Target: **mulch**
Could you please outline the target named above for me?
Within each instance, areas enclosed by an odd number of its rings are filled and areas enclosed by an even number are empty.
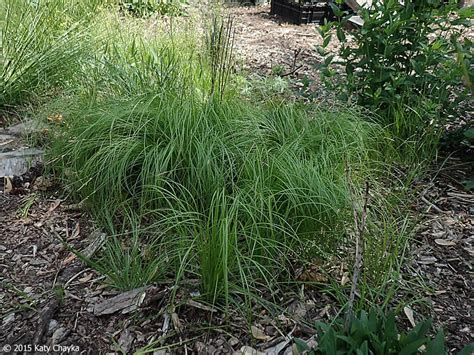
[[[474,341],[474,315],[473,310],[474,298],[473,285],[474,235],[474,194],[465,190],[462,182],[474,178],[474,163],[472,159],[474,152],[470,150],[469,155],[453,156],[438,160],[443,163],[426,176],[424,180],[413,186],[420,191],[417,209],[421,216],[412,250],[410,252],[412,260],[407,270],[411,274],[416,276],[424,285],[421,298],[428,307],[424,309],[423,315],[432,317],[437,325],[445,330],[447,337],[447,343],[452,350],[460,350],[462,346]]]

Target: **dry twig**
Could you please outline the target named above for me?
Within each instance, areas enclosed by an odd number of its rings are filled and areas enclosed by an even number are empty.
[[[353,315],[353,308],[355,297],[357,290],[357,286],[362,265],[363,261],[363,237],[365,229],[369,196],[369,184],[366,180],[365,186],[364,199],[364,204],[359,218],[355,204],[352,198],[353,205],[353,209],[355,228],[356,232],[355,239],[356,243],[355,258],[353,273],[352,283],[351,288],[346,315],[345,324],[346,329],[348,329]],[[348,180],[351,186],[352,186],[349,175],[348,176]]]

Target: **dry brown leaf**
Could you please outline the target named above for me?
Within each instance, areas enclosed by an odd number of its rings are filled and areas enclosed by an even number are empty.
[[[344,272],[341,279],[341,286],[342,286],[346,285],[349,280],[350,280],[349,275],[349,273],[348,272]]]
[[[258,327],[252,325],[251,328],[251,330],[253,338],[260,340],[264,340],[265,341],[269,339],[270,337],[264,334],[264,333],[260,328],[256,328]]]
[[[10,178],[8,177],[4,177],[4,192],[7,193],[11,192],[13,190],[13,186]]]
[[[79,238],[80,232],[80,224],[78,223],[77,222],[70,238],[69,239],[69,240],[76,239],[78,236]]]
[[[179,333],[181,332],[182,328],[181,322],[179,318],[177,313],[173,312],[171,315],[171,319],[175,330]]]
[[[85,276],[79,279],[78,280],[82,283],[88,282],[90,279],[91,281],[91,279],[93,275],[92,273],[87,273]]]
[[[61,204],[62,200],[60,199],[56,199],[51,205],[49,209],[48,208],[48,212],[52,212]]]
[[[52,114],[54,115],[50,115],[47,117],[48,121],[56,123],[61,123],[63,120],[63,116],[60,114]]]
[[[192,307],[198,308],[204,310],[211,312],[215,312],[217,311],[213,308],[207,305],[205,305],[199,302],[195,301],[191,299],[190,299],[185,303],[188,305]]]
[[[457,244],[455,242],[451,240],[441,239],[435,239],[435,243],[442,246],[453,246]]]
[[[65,266],[69,264],[76,259],[76,255],[72,253],[70,253],[70,254],[67,258],[62,261],[62,266]]]

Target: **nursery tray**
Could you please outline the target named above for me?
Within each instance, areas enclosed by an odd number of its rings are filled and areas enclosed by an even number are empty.
[[[325,18],[329,18],[331,14],[330,7],[327,1],[314,1],[310,3],[298,3],[288,0],[271,0],[271,14],[280,16],[291,22],[298,24],[321,23]]]

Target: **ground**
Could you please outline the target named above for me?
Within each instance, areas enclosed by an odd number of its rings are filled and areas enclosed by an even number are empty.
[[[27,346],[42,338],[38,344],[59,345],[58,352],[65,352],[68,346],[78,347],[80,352],[95,354],[123,350],[127,353],[150,344],[156,349],[170,345],[179,352],[214,353],[230,353],[246,346],[273,354],[291,352],[291,337],[309,338],[315,333],[308,325],[316,319],[333,319],[338,310],[335,300],[315,289],[303,289],[299,294],[278,295],[284,312],[269,313],[257,306],[251,320],[253,327],[249,329],[247,321],[237,314],[228,315],[194,300],[195,286],[189,279],[189,287],[174,290],[172,284],[162,284],[152,288],[136,291],[143,293],[143,302],[135,305],[125,293],[120,301],[113,297],[122,294],[104,284],[104,278],[82,263],[65,245],[65,241],[84,253],[93,253],[105,236],[94,227],[85,209],[69,199],[66,188],[38,168],[31,170],[21,178],[11,179],[1,187],[6,192],[0,193],[0,293],[1,307],[0,345],[13,345],[18,352],[28,352]],[[424,179],[413,184],[419,198],[412,212],[421,218],[409,254],[410,262],[405,271],[405,279],[415,282],[418,303],[411,305],[417,319],[432,316],[438,326],[444,327],[449,349],[453,352],[474,339],[472,272],[474,233],[474,195],[464,190],[461,182],[474,174],[472,161],[466,161],[466,155],[448,157]],[[234,8],[236,34],[235,47],[245,69],[263,75],[270,75],[276,66],[282,66],[284,75],[295,77],[312,74],[312,67],[319,59],[312,47],[321,41],[313,26],[295,26],[284,23],[268,14],[269,7]],[[408,325],[408,319],[400,319]]]

